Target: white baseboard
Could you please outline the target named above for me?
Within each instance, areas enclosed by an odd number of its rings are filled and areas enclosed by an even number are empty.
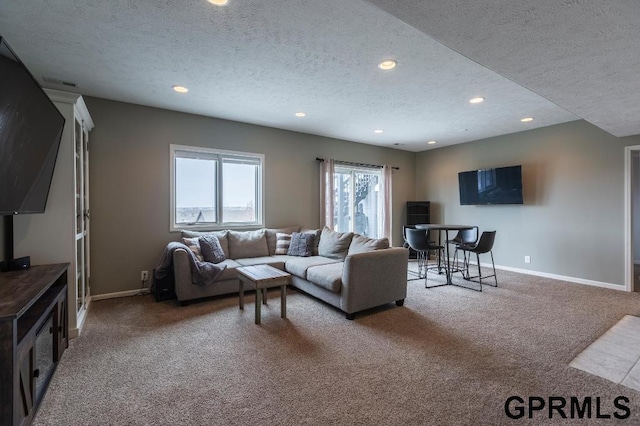
[[[96,295],[91,296],[91,301],[95,301],[118,298],[135,296],[142,292],[145,294],[149,294],[151,290],[147,289],[137,289],[135,290],[130,290],[118,292],[104,294]]]
[[[627,291],[624,285],[610,283],[597,281],[574,277],[554,274],[525,269],[516,268],[507,266],[495,265],[496,269],[520,273],[530,275],[553,279],[586,285],[622,291]],[[481,266],[490,268],[493,266],[487,263],[481,262]],[[472,262],[469,263],[475,265],[478,263]]]
[[[536,276],[570,282],[580,284],[604,288],[622,291],[627,291],[624,285],[597,281],[574,277],[548,273],[533,270],[510,267],[509,266],[495,265],[496,269]],[[491,268],[492,264],[481,262],[481,266]],[[477,263],[471,260],[470,265],[476,265]]]

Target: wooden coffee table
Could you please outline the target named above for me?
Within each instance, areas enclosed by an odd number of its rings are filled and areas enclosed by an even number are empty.
[[[255,314],[255,324],[261,324],[261,303],[267,304],[267,298],[266,289],[273,287],[281,287],[281,318],[286,318],[286,299],[287,285],[290,284],[291,276],[290,274],[275,268],[268,265],[257,265],[242,267],[236,269],[239,282],[239,308],[244,310],[244,282],[253,284],[256,289]]]

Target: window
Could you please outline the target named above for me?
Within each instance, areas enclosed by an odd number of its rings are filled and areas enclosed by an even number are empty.
[[[367,237],[378,238],[381,233],[382,203],[382,196],[380,195],[381,173],[380,169],[357,168],[336,166],[334,174],[334,186],[335,190],[334,207],[334,230],[341,232],[354,232]]]
[[[171,231],[186,229],[214,229],[220,227],[228,228],[233,227],[261,226],[263,222],[263,212],[262,189],[264,156],[260,154],[246,153],[176,145],[170,145],[171,167]]]

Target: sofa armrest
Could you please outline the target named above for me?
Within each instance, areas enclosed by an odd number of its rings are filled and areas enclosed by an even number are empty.
[[[192,276],[191,267],[189,261],[189,255],[184,248],[176,248],[173,253],[173,259],[174,279],[176,295],[179,301],[185,300],[189,298],[184,293],[186,288],[193,286],[192,281]]]
[[[342,292],[341,309],[347,313],[352,313],[373,307],[405,299],[407,291],[407,272],[409,251],[405,248],[391,248],[356,254],[347,256],[344,263],[342,282],[343,286]]]

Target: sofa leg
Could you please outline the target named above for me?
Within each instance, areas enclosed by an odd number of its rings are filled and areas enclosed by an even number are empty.
[[[346,319],[349,320],[354,320],[355,316],[355,314],[353,313],[346,313]]]
[[[395,302],[398,307],[399,305],[399,307],[403,306],[404,302],[404,299],[400,299],[402,300],[398,300]]]
[[[179,301],[179,305],[182,307],[184,307],[188,305],[189,305],[189,301]]]

